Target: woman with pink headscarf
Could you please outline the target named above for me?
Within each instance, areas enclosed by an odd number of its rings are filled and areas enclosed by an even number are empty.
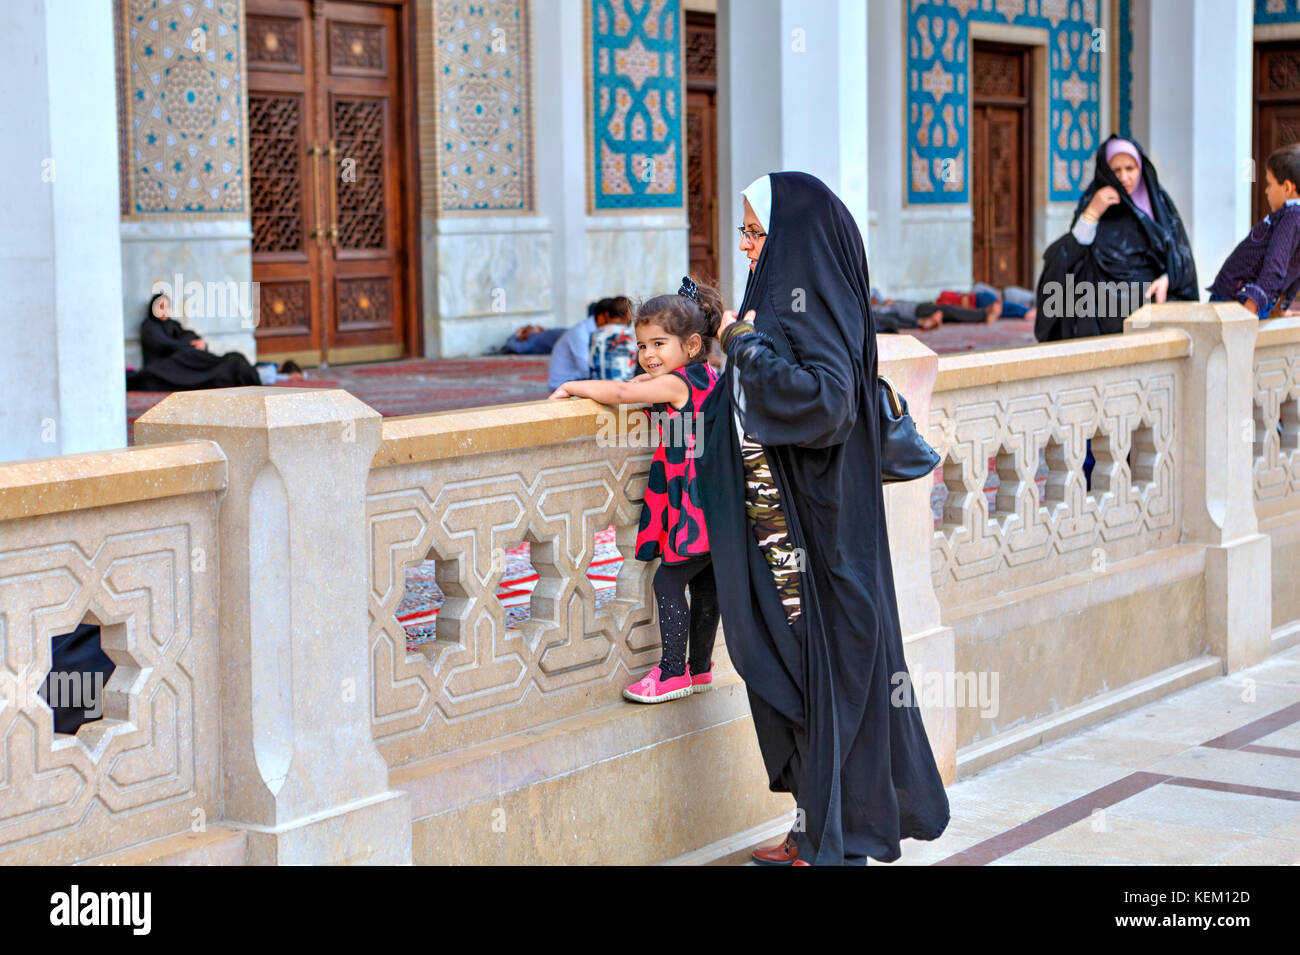
[[[1097,150],[1095,175],[1076,208],[1070,231],[1046,249],[1036,297],[1037,315],[1035,333],[1038,342],[1120,333],[1125,318],[1147,301],[1199,300],[1195,267],[1187,235],[1174,203],[1160,186],[1155,168],[1134,140],[1112,136]]]

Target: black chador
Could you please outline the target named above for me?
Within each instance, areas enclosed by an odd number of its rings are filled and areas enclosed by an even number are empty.
[[[1164,273],[1169,277],[1167,300],[1199,301],[1195,264],[1187,234],[1175,205],[1161,185],[1155,168],[1137,142],[1128,139],[1140,155],[1140,175],[1151,209],[1151,216],[1140,209],[1105,159],[1109,144],[1121,137],[1111,136],[1097,149],[1094,176],[1074,210],[1071,231],[1097,192],[1106,185],[1116,190],[1121,199],[1101,215],[1092,244],[1081,245],[1070,231],[1046,248],[1036,296],[1035,338],[1042,342],[1121,333],[1126,317],[1143,305],[1148,284]]]
[[[128,377],[127,390],[160,391],[189,390],[257,385],[261,384],[257,371],[242,354],[235,352],[219,355],[194,347],[191,343],[200,337],[171,318],[159,319],[150,314],[141,321],[140,339],[144,363],[143,368]]]
[[[866,257],[860,231],[844,204],[819,180],[802,172],[771,174],[771,206],[765,244],[748,282],[740,314],[755,310],[755,332],[731,340],[726,372],[703,406],[702,453],[697,462],[727,647],[744,681],[772,791],[793,793],[802,818],[795,823],[800,858],[819,865],[897,860],[901,838],[936,839],[949,823],[949,806],[904,661],[881,482],[876,333],[870,310]],[[744,431],[764,448],[798,560],[801,612],[789,624],[774,578],[746,515],[746,484],[734,411],[739,409]],[[742,402],[732,396],[738,381]]]

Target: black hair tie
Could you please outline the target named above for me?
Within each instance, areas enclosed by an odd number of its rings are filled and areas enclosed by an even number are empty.
[[[683,276],[681,286],[676,294],[687,297],[699,304],[698,285],[688,276]]]

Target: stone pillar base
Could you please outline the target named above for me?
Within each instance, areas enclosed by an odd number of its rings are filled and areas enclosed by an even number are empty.
[[[411,811],[409,793],[393,791],[375,798],[274,828],[237,823],[222,823],[247,830],[247,865],[408,865],[412,864],[411,845]]]
[[[949,689],[955,678],[955,630],[951,627],[942,625],[921,632],[903,635],[904,654],[914,689],[921,702],[922,721],[943,782],[948,786],[955,781],[957,773],[957,724],[955,702]],[[891,684],[891,700],[894,688]]]
[[[1253,534],[1224,545],[1206,545],[1206,592],[1207,630],[1210,636],[1210,651],[1225,661],[1227,671],[1232,672],[1262,661],[1269,656],[1271,647],[1271,555],[1271,541],[1267,534]]]

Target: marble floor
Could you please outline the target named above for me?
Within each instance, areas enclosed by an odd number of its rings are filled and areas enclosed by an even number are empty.
[[[1170,865],[1300,865],[1300,647],[1294,647],[1250,668],[1201,684],[958,780],[948,790],[953,819],[943,837],[933,842],[904,841],[901,865]]]

